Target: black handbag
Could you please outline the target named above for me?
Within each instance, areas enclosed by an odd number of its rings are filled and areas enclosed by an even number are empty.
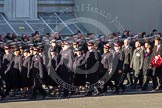
[[[146,76],[147,75],[148,76],[152,76],[153,72],[154,71],[150,68],[148,69],[147,70]]]

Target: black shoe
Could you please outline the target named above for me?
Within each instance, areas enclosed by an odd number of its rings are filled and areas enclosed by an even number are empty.
[[[92,96],[92,92],[86,92],[88,93],[84,96]]]
[[[36,97],[32,96],[31,98],[30,96],[30,100],[36,100]]]
[[[147,89],[143,87],[142,89],[141,87],[141,91],[146,91]]]
[[[120,94],[123,94],[126,88],[126,87],[123,86],[121,89]]]
[[[103,90],[102,93],[107,93],[107,90]]]
[[[116,90],[112,93],[115,94],[119,94],[119,92],[120,91]]]
[[[68,99],[69,97],[69,95],[64,95],[60,97],[63,99]]]
[[[5,94],[2,94],[1,97],[2,101],[6,96]]]
[[[8,96],[9,94],[9,92],[5,92],[5,96]]]
[[[134,85],[132,84],[130,84],[125,86],[129,87],[132,87]]]
[[[15,97],[15,93],[13,93],[8,96],[12,97]]]
[[[48,95],[44,94],[41,98],[42,99],[46,99],[44,98]]]
[[[31,100],[35,100],[37,97],[37,95],[36,94],[32,94],[30,97]]]
[[[142,86],[140,85],[136,88],[138,89],[142,89]]]
[[[67,98],[69,95],[69,93],[65,93],[61,96],[64,98]]]
[[[136,85],[134,85],[130,88],[135,89],[136,89]]]
[[[120,87],[123,91],[124,89],[125,91],[126,87],[125,85],[121,85]]]

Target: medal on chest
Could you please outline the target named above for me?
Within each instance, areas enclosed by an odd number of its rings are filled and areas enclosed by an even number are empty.
[[[137,52],[136,55],[138,58],[140,55],[140,53]]]

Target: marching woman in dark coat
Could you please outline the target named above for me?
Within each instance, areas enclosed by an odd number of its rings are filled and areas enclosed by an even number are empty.
[[[42,64],[43,68],[43,79],[42,79],[44,84],[45,84],[48,89],[49,89],[48,81],[48,77],[47,66],[46,67],[47,63],[47,60],[45,55],[43,51],[43,47],[39,47],[39,55],[41,59],[43,66]]]
[[[33,52],[33,56],[34,55],[32,59],[31,68],[29,76],[31,78],[32,84],[32,95],[31,99],[36,99],[37,94],[37,90],[41,93],[43,97],[41,98],[45,98],[46,94],[46,93],[42,86],[43,71],[43,66],[42,62],[43,63],[41,58],[38,53],[39,51],[39,49],[38,48],[34,48]]]
[[[9,85],[9,80],[8,75],[5,75],[5,71],[7,68],[13,57],[13,53],[12,55],[11,50],[9,46],[6,46],[4,47],[5,51],[5,55],[3,57],[2,62],[1,73],[2,71],[1,75],[2,79],[4,79],[6,84],[6,88],[10,88]],[[7,95],[9,94],[7,93],[6,93]]]
[[[103,47],[104,51],[103,49],[104,52],[102,56],[102,60],[101,61],[103,68],[103,74],[106,74],[108,72],[109,75],[112,73],[113,57],[113,55],[110,51],[110,46],[108,45],[104,45],[104,49]],[[113,83],[111,81],[111,76],[109,76],[110,77],[106,77],[108,78],[107,81],[108,82],[105,82],[103,89],[104,94],[106,91],[107,93],[107,86],[109,86],[113,91]]]
[[[155,89],[157,85],[157,81],[155,76],[153,76],[153,71],[151,66],[152,58],[153,55],[151,46],[150,45],[146,48],[144,56],[143,72],[144,77],[142,90],[146,90],[149,82],[150,80],[151,79],[153,83],[153,89]]]
[[[117,61],[116,65],[117,65],[115,69],[114,75],[113,75],[112,79],[114,80],[115,84],[115,89],[116,87],[115,93],[119,93],[119,91],[120,87],[124,92],[125,87],[124,87],[122,78],[123,72],[124,56],[125,58],[123,51],[121,49],[121,44],[119,43],[115,43],[114,46],[115,52],[114,50],[114,55],[113,55]]]
[[[77,48],[75,48],[75,53],[76,55],[73,66],[74,74],[74,85],[77,86],[85,86],[85,80],[86,76],[85,78],[85,73],[78,73],[82,71],[78,71],[78,67],[80,70],[84,70],[84,66],[82,65],[83,59],[84,61],[85,55],[83,49],[83,47],[81,46]]]
[[[50,53],[51,57],[48,62],[47,67],[47,82],[48,86],[52,86],[53,88],[48,92],[54,95],[58,92],[56,91],[60,89],[56,89],[59,87],[55,79],[56,75],[58,75],[57,71],[55,71],[56,67],[57,66],[59,62],[61,57],[60,58],[60,54],[58,54],[58,51],[56,47],[52,49],[50,49]]]
[[[86,81],[87,85],[89,83],[91,85],[95,83],[99,80],[99,73],[100,63],[101,57],[100,55],[95,48],[95,44],[94,41],[89,41],[88,44],[88,50],[85,55],[85,59],[83,60],[82,65],[86,66],[85,67],[85,70],[87,70],[86,75]],[[93,94],[94,90],[89,90],[86,95],[89,96],[91,96]],[[101,92],[100,88],[97,88],[99,92]],[[98,92],[97,96],[99,94]]]
[[[58,84],[56,83],[54,78],[52,77],[56,76],[54,75],[59,73],[56,73],[55,69],[58,64],[60,60],[60,55],[58,53],[57,48],[52,48],[54,49],[50,49],[50,53],[51,57],[49,60],[49,62],[47,66],[48,75],[47,78],[48,85],[53,86],[53,92],[52,90],[53,94],[55,92],[55,88],[57,88]]]
[[[20,77],[20,73],[22,70],[22,55],[21,57],[19,48],[15,48],[14,51],[14,56],[9,65],[6,71],[5,70],[5,75],[6,73],[9,79],[9,83],[8,81],[9,85],[6,89],[6,90],[7,95],[11,89],[13,90],[13,94],[14,96],[14,91],[19,88],[20,88],[21,82]]]
[[[66,41],[67,42],[64,42],[63,50],[61,52],[61,58],[59,63],[56,68],[56,71],[59,71],[58,74],[59,72],[59,75],[63,80],[64,81],[69,84],[72,84],[73,82],[73,78],[74,72],[73,74],[73,69],[74,55],[73,50],[70,45],[70,42]],[[72,95],[68,93],[70,92],[69,91],[68,88],[65,88],[64,86],[64,93],[63,97],[66,98],[70,96]]]
[[[23,55],[24,55],[23,58],[22,70],[20,75],[21,77],[21,86],[23,90],[23,92],[22,96],[25,97],[26,95],[27,89],[29,86],[29,77],[31,62],[31,58],[29,49],[25,49]]]

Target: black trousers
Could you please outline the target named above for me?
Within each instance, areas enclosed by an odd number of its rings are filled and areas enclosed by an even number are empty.
[[[145,90],[147,89],[148,84],[151,79],[153,83],[153,89],[155,89],[156,88],[158,83],[157,80],[156,76],[144,76],[143,85],[142,89]]]
[[[36,98],[37,94],[37,90],[38,91],[44,96],[46,95],[46,93],[42,86],[41,79],[39,77],[35,77],[31,79],[33,80],[32,94],[32,98]]]
[[[46,93],[44,89],[40,86],[36,86],[38,87],[34,87],[32,90],[32,97],[35,98],[36,98],[37,94],[37,90],[38,91],[44,96],[46,95]]]
[[[109,86],[112,90],[114,86],[113,83],[112,84],[111,80],[108,80],[104,85],[103,90],[103,92],[106,92],[107,90],[107,86]]]
[[[62,68],[62,69],[59,74],[60,78],[64,81],[66,82],[63,87],[63,85],[60,85],[63,91],[63,96],[66,97],[71,96],[74,92],[75,91],[71,91],[69,87],[68,89],[68,86],[66,87],[67,84],[72,85],[74,84],[74,73],[69,70],[66,68]]]
[[[0,80],[0,94],[1,98],[3,98],[5,94],[4,95],[3,83],[1,78]]]
[[[119,92],[119,89],[122,88],[123,90],[123,85],[121,80],[122,74],[122,73],[117,72],[120,70],[116,70],[113,76],[112,75],[112,79],[114,82],[114,87],[116,88],[116,92]]]
[[[138,85],[139,85],[140,88],[142,88],[143,82],[143,75],[137,75],[139,76],[135,76],[134,81],[134,88],[138,87],[137,86],[137,82],[139,81]]]
[[[123,79],[124,80],[127,78],[129,84],[133,85],[133,79],[131,75],[131,71],[130,66],[129,64],[124,64],[124,68],[122,77]],[[124,81],[123,81],[123,82],[124,82]]]
[[[158,83],[157,87],[159,90],[162,86],[162,74],[161,70],[162,72],[162,67],[158,68],[155,69],[155,74],[157,79],[157,83]]]

